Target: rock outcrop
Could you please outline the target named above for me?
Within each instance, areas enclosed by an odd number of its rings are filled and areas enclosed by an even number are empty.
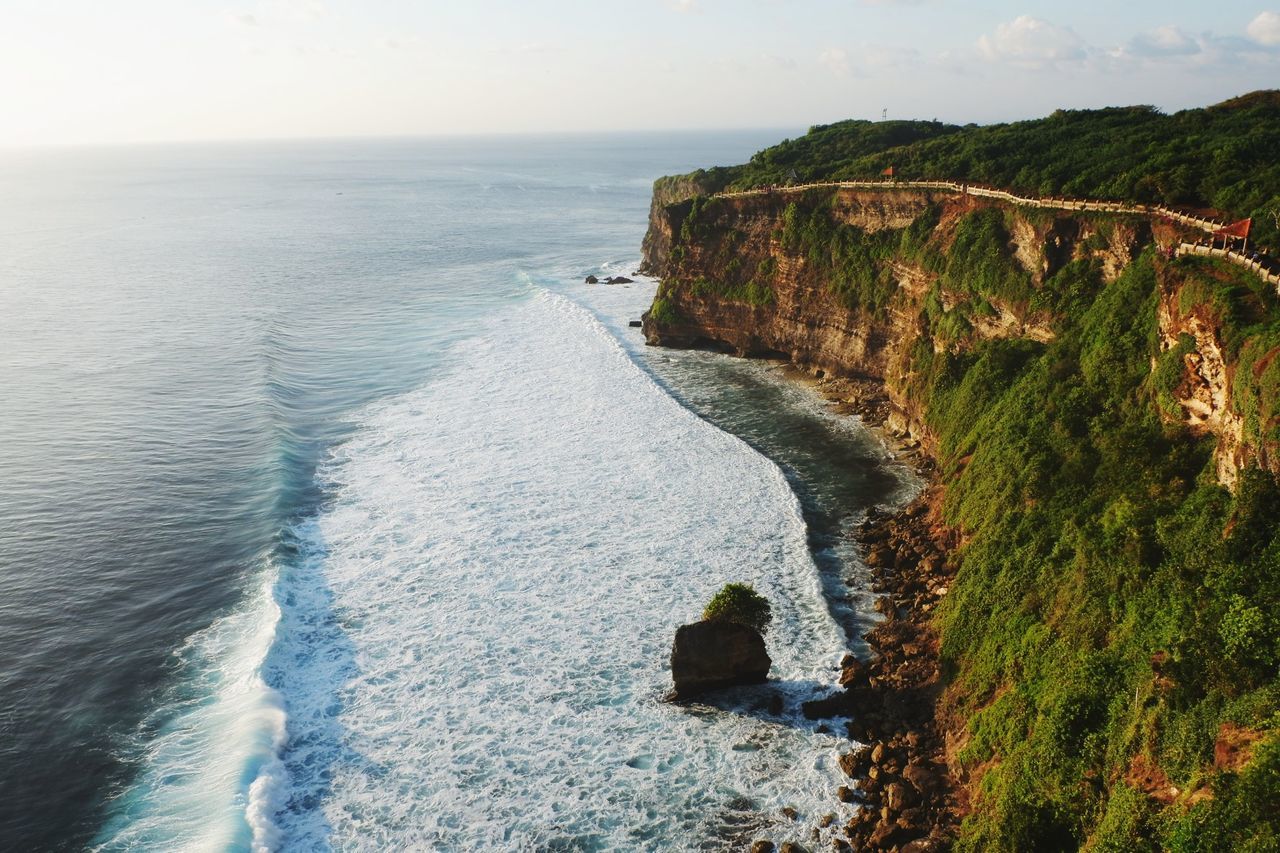
[[[1175,245],[1188,230],[1172,222],[1129,216],[1105,221],[1079,214],[1025,209],[1001,201],[919,189],[846,189],[694,199],[679,194],[706,191],[698,182],[667,181],[656,188],[644,250],[645,271],[662,279],[655,305],[644,317],[645,338],[652,345],[711,348],[739,355],[780,358],[825,377],[878,384],[887,403],[884,422],[891,431],[918,442],[928,455],[937,449],[914,385],[922,351],[963,354],[992,339],[1019,339],[1042,344],[1052,342],[1063,316],[1051,310],[1052,298],[1015,299],[992,291],[980,295],[942,274],[937,264],[954,250],[963,221],[975,214],[996,213],[1006,232],[1008,269],[1020,269],[1033,292],[1043,290],[1052,277],[1070,264],[1094,264],[1109,285],[1153,244]],[[1242,467],[1256,463],[1280,475],[1280,448],[1267,444],[1267,422],[1250,435],[1231,389],[1235,367],[1222,345],[1222,318],[1196,307],[1201,296],[1181,288],[1169,264],[1159,263],[1161,332],[1166,350],[1185,332],[1196,340],[1195,354],[1187,360],[1186,381],[1177,395],[1188,427],[1218,437],[1218,481],[1233,489]],[[858,263],[874,268],[878,305],[857,304],[846,290],[848,270],[833,271],[820,247],[797,248],[783,237],[796,210],[824,212],[833,226],[857,231],[866,246],[881,246]],[[909,231],[916,231],[926,251],[883,251],[884,239],[890,247]],[[938,317],[946,314],[946,335],[938,335]]]
[[[1184,289],[1197,286],[1171,275],[1166,277],[1157,311],[1162,349],[1166,352],[1178,349],[1185,335],[1191,344],[1181,358],[1179,382],[1172,392],[1185,424],[1194,434],[1211,434],[1217,438],[1214,460],[1219,482],[1234,489],[1240,472],[1252,460],[1276,473],[1280,471],[1274,453],[1268,455],[1265,443],[1256,451],[1245,443],[1245,418],[1233,404],[1231,393],[1236,365],[1232,364],[1223,337],[1220,320],[1211,307],[1184,297]]]
[[[766,682],[771,663],[761,633],[748,626],[721,620],[705,620],[681,626],[677,631],[671,657],[671,665],[674,687],[672,699],[685,700],[707,691],[733,686]]]
[[[1265,282],[1246,282],[1226,266],[1178,261],[1169,250],[1186,237],[1178,223],[1130,215],[1120,218],[1023,209],[1009,203],[919,190],[821,190],[708,198],[672,197],[682,187],[669,182],[655,198],[644,267],[662,280],[642,327],[650,345],[711,348],[746,356],[777,357],[809,371],[837,394],[840,406],[886,428],[924,471],[936,460],[944,483],[972,471],[977,451],[939,453],[939,413],[924,411],[932,393],[993,352],[1052,356],[1080,340],[1081,296],[1126,295],[1110,308],[1155,321],[1150,338],[1150,374],[1134,361],[1132,397],[1164,419],[1168,436],[1213,437],[1217,480],[1234,491],[1251,465],[1280,476],[1280,337],[1255,331],[1276,305]],[[935,611],[962,581],[956,574],[966,532],[945,526],[938,491],[932,491],[898,517],[874,520],[858,533],[884,620],[865,638],[876,655],[865,663],[850,656],[842,666],[839,692],[802,706],[810,719],[848,717],[850,738],[865,744],[839,760],[851,781],[834,792],[838,800],[863,806],[843,830],[855,849],[943,850],[982,793],[980,779],[999,763],[967,768],[956,760],[969,736],[962,704],[946,694]],[[1102,373],[1116,368],[1096,362],[1089,367]],[[708,686],[740,682],[729,676]],[[1081,372],[1068,356],[1060,364]]]

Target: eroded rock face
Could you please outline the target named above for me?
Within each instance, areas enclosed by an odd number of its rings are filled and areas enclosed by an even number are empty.
[[[1218,482],[1234,490],[1241,470],[1251,461],[1244,440],[1244,417],[1233,407],[1230,393],[1234,368],[1226,357],[1218,323],[1206,311],[1194,309],[1184,315],[1179,309],[1178,291],[1174,289],[1162,294],[1157,313],[1160,326],[1162,349],[1167,350],[1177,345],[1180,335],[1187,334],[1195,340],[1195,348],[1184,357],[1182,381],[1174,393],[1188,427],[1197,434],[1212,434],[1218,438],[1214,456]]]
[[[888,427],[920,441],[930,451],[934,445],[918,402],[907,392],[914,345],[926,332],[921,319],[931,289],[938,285],[939,275],[908,258],[891,258],[884,273],[892,279],[895,293],[881,311],[870,312],[850,306],[805,254],[789,251],[780,239],[790,197],[764,195],[721,199],[700,209],[696,239],[681,239],[692,202],[667,203],[656,195],[645,250],[645,268],[664,279],[659,295],[668,310],[661,316],[645,315],[644,332],[649,344],[678,347],[710,347],[745,356],[777,357],[834,377],[882,381],[889,404]],[[834,194],[829,202],[833,219],[869,233],[906,227],[930,208],[940,211],[936,238],[943,246],[962,217],[988,202],[922,191],[862,191],[845,189]],[[1040,279],[1071,256],[1077,231],[1054,220],[1039,224],[1017,221],[1024,262]],[[991,315],[975,315],[971,338],[1028,338],[1046,343],[1054,338],[1051,316],[994,301]],[[753,303],[724,297],[715,287],[698,287],[700,278],[740,287],[749,280],[768,287],[769,299]],[[943,291],[940,298],[948,309],[968,299],[968,295]],[[1055,263],[1048,256],[1051,250],[1061,256]],[[936,347],[962,345],[933,342]]]
[[[684,700],[707,691],[732,686],[765,682],[771,663],[761,634],[751,627],[731,622],[705,620],[682,626],[677,630],[671,658],[671,665],[674,684],[673,699]]]
[[[658,295],[664,311],[646,313],[643,328],[647,343],[661,346],[714,348],[740,355],[779,358],[826,377],[880,384],[885,405],[881,420],[894,435],[919,442],[925,455],[936,454],[937,443],[912,384],[921,343],[935,351],[963,352],[991,339],[1021,339],[1050,344],[1061,319],[1046,310],[988,295],[978,307],[968,293],[945,286],[939,273],[906,256],[886,259],[881,273],[892,286],[886,303],[874,311],[846,302],[823,269],[814,266],[808,254],[790,249],[782,241],[788,204],[827,205],[834,220],[872,233],[906,226],[928,209],[938,214],[931,242],[937,251],[948,252],[958,224],[973,211],[1000,203],[923,191],[845,191],[814,197],[769,194],[717,199],[700,207],[691,230],[685,228],[694,203],[655,195],[645,253],[646,267],[664,280]],[[1162,350],[1169,350],[1184,333],[1195,339],[1195,350],[1187,356],[1183,383],[1173,392],[1184,422],[1195,433],[1215,436],[1217,480],[1233,490],[1243,469],[1256,464],[1280,477],[1280,443],[1266,436],[1280,434],[1280,415],[1269,410],[1252,426],[1236,385],[1238,354],[1226,346],[1217,310],[1200,291],[1183,287],[1206,273],[1189,274],[1163,262],[1155,267],[1161,296],[1158,308]],[[1072,260],[1096,263],[1105,286],[1117,279],[1153,241],[1165,247],[1186,237],[1170,222],[1119,219],[1102,223],[1072,215],[1034,216],[1014,207],[1003,206],[1009,230],[1009,253],[1039,287]],[[958,334],[934,337],[923,318],[933,297],[947,310],[966,306],[966,327]],[[1279,348],[1251,361],[1256,378],[1280,355]],[[742,296],[748,284],[757,287],[751,300]]]

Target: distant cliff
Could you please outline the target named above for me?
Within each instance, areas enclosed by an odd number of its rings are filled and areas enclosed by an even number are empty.
[[[882,380],[893,408],[889,425],[936,447],[937,434],[924,415],[927,396],[919,386],[921,350],[958,356],[996,338],[1049,344],[1064,321],[1063,290],[1106,285],[1138,261],[1155,273],[1158,346],[1152,357],[1177,349],[1182,363],[1161,366],[1157,395],[1166,417],[1183,421],[1193,432],[1216,436],[1216,470],[1223,485],[1233,486],[1242,467],[1255,464],[1280,474],[1278,414],[1268,393],[1250,376],[1236,377],[1241,356],[1254,368],[1271,365],[1275,352],[1257,352],[1259,341],[1248,347],[1226,347],[1226,336],[1239,334],[1237,308],[1262,314],[1276,300],[1245,272],[1198,259],[1172,261],[1149,249],[1203,236],[1160,219],[1050,213],[954,194],[891,189],[826,190],[720,199],[680,196],[698,188],[698,182],[671,182],[656,194],[644,247],[644,265],[664,282],[644,325],[649,343],[678,347],[709,346],[743,355],[780,357],[824,373]],[[1241,289],[1239,305],[1222,305],[1222,292]],[[1194,347],[1179,342],[1183,334],[1195,339]]]
[[[959,849],[1233,850],[1280,837],[1280,714],[1280,487],[1280,304],[1272,287],[1244,268],[1200,257],[1169,258],[1166,247],[1200,236],[1162,218],[1037,210],[961,194],[897,189],[822,189],[716,198],[735,173],[721,170],[658,182],[645,246],[645,267],[662,280],[643,327],[650,344],[784,358],[817,372],[881,381],[890,402],[889,426],[917,437],[936,459],[945,491],[944,517],[957,532],[959,574],[936,615],[946,687],[943,704],[952,772],[969,793]]]

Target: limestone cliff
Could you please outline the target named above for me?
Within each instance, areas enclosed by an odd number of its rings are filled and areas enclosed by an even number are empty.
[[[643,323],[649,343],[780,357],[839,380],[822,384],[860,402],[852,408],[917,438],[937,468],[925,501],[861,535],[886,623],[869,636],[880,657],[841,676],[846,692],[805,707],[811,715],[846,714],[849,736],[872,747],[840,758],[854,782],[834,794],[865,806],[843,830],[854,849],[1057,850],[1204,850],[1257,848],[1280,836],[1280,726],[1275,715],[1280,653],[1280,304],[1274,278],[1255,259],[1194,247],[1226,219],[1268,220],[1278,195],[1270,113],[1231,105],[1165,118],[1149,109],[1076,113],[985,129],[852,122],[823,128],[759,153],[748,164],[658,182],[644,261],[662,282]],[[1195,201],[1236,212],[1162,208]],[[999,185],[986,188],[940,178],[968,175]],[[1260,160],[1252,167],[1236,142],[1247,137]],[[893,164],[901,171],[895,184],[874,179]],[[1209,159],[1195,167],[1183,154],[1198,147]],[[1163,128],[1157,136],[1134,135],[1139,126]]]
[[[656,188],[644,250],[644,267],[662,280],[658,295],[643,324],[650,345],[715,348],[741,355],[778,357],[823,374],[881,381],[890,402],[889,425],[932,447],[936,440],[916,391],[920,351],[962,353],[993,338],[1020,339],[1042,344],[1052,341],[1070,303],[1063,269],[1087,270],[1102,287],[1114,280],[1154,244],[1167,245],[1186,234],[1166,221],[1029,210],[991,199],[909,189],[820,189],[723,198],[701,196],[709,184],[704,178],[661,180]],[[1180,283],[1188,274],[1158,258],[1161,351],[1179,346],[1180,334],[1189,334],[1195,345],[1182,344],[1182,369],[1167,417],[1184,421],[1195,433],[1218,436],[1217,466],[1220,482],[1233,487],[1241,467],[1252,462],[1280,471],[1262,423],[1249,431],[1230,387],[1235,368],[1221,343],[1221,316],[1209,308],[1196,311],[1195,299],[1210,297]]]

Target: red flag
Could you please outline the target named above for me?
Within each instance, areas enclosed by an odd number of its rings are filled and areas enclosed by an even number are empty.
[[[1227,225],[1212,233],[1216,237],[1226,237],[1247,238],[1249,235],[1252,221],[1250,217]]]
[[[892,165],[882,171],[882,176],[894,177],[895,173],[895,169]]]

